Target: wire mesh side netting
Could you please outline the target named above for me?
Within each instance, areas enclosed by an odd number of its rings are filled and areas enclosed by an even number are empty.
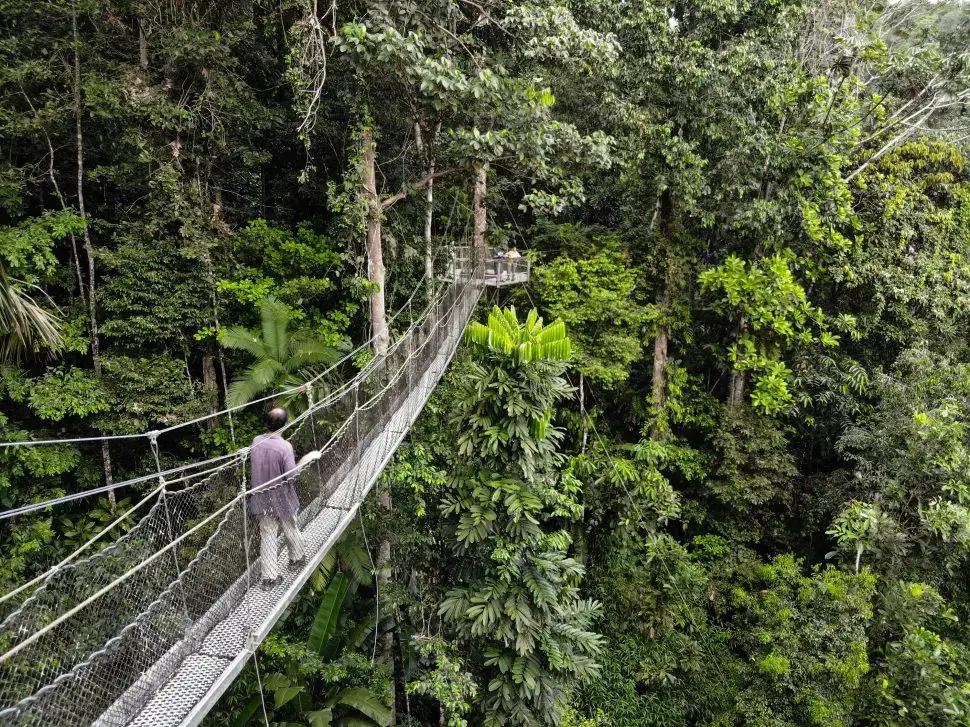
[[[213,472],[199,474],[162,493],[136,527],[109,547],[52,573],[33,594],[0,624],[0,723],[38,725],[77,724],[126,725],[221,621],[241,605],[258,576],[259,524],[247,507],[248,467],[243,455]],[[286,432],[298,455],[317,450],[322,456],[298,473],[268,487],[293,487],[299,500],[299,527],[308,529],[325,510],[347,514],[359,505],[443,372],[481,293],[481,270],[459,262],[452,265],[452,282],[430,300],[427,308],[383,357],[374,360],[356,378],[304,413]]]

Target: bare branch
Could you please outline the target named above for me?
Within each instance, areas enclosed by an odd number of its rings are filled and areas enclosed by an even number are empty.
[[[907,125],[906,130],[892,138],[878,151],[857,168],[850,174],[846,176],[846,182],[850,181],[869,166],[891,150],[897,145],[912,135],[917,128],[930,117],[936,108],[931,108],[921,120],[914,125]]]
[[[381,206],[385,209],[406,198],[411,194],[424,188],[431,182],[437,178],[461,171],[469,171],[464,167],[450,167],[427,175],[404,190],[396,194],[386,198],[381,202]]]

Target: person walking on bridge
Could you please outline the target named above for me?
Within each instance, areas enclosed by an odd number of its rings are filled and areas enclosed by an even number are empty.
[[[278,433],[288,420],[288,414],[284,408],[272,408],[266,415],[267,432],[254,438],[251,449],[251,487],[255,490],[250,499],[250,512],[259,519],[260,539],[260,557],[263,588],[268,589],[277,586],[282,580],[278,565],[278,527],[281,526],[287,543],[291,568],[300,568],[305,562],[305,543],[295,518],[300,507],[295,487],[297,468],[293,446]]]

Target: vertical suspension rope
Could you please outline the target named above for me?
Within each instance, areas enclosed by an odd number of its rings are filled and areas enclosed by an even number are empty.
[[[313,442],[314,451],[320,452],[320,449],[315,428],[315,415],[313,411],[314,403],[312,385],[308,385],[306,392],[309,410],[309,418]],[[320,467],[319,457],[315,462],[315,468],[317,473],[318,483],[318,496],[320,500],[321,510],[324,504],[323,500],[324,496],[323,487],[325,485]]]
[[[162,487],[160,494],[160,498],[163,504],[165,515],[168,539],[169,543],[174,542],[175,536],[169,504],[167,484],[161,473],[161,469],[158,442],[159,430],[154,430],[148,434],[156,466],[159,483]],[[186,622],[186,632],[192,627],[192,620],[190,616],[182,578],[182,571],[178,555],[178,548],[174,546],[171,550],[175,572],[175,578],[178,584],[178,589]]]
[[[359,393],[360,381],[353,386],[354,396],[354,411],[355,441],[355,458],[359,463],[362,453],[360,439],[360,412]],[[358,463],[355,479],[353,498],[355,503],[359,498],[359,487],[361,467]]]
[[[248,516],[246,466],[249,452],[245,451],[241,461],[240,502],[242,525],[242,536],[247,588],[244,596],[247,630],[246,648],[252,651],[262,711],[265,727],[270,727],[258,659],[257,647],[255,643],[250,598],[252,587],[252,568],[248,528]]]

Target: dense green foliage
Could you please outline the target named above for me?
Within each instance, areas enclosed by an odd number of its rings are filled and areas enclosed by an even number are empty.
[[[473,233],[483,183],[488,243],[528,251],[534,267],[528,286],[490,291],[455,363],[380,483],[381,491],[259,651],[260,677],[250,666],[212,713],[211,724],[404,725],[562,727],[970,725],[970,182],[967,178],[970,12],[964,3],[761,0],[378,0],[328,4],[307,0],[0,0],[0,439],[12,440],[145,432],[300,385],[373,332],[366,301],[378,291],[364,234],[376,232],[383,254],[387,310],[395,310],[419,287],[438,250]],[[0,508],[6,509],[137,475],[155,466],[147,443],[0,448]],[[8,590],[41,572],[106,524],[141,488],[0,522],[0,588]],[[163,465],[231,451],[259,430],[260,405],[167,435],[158,442]],[[279,402],[297,410],[317,393],[309,388]],[[370,358],[366,350],[333,375],[350,375]]]

